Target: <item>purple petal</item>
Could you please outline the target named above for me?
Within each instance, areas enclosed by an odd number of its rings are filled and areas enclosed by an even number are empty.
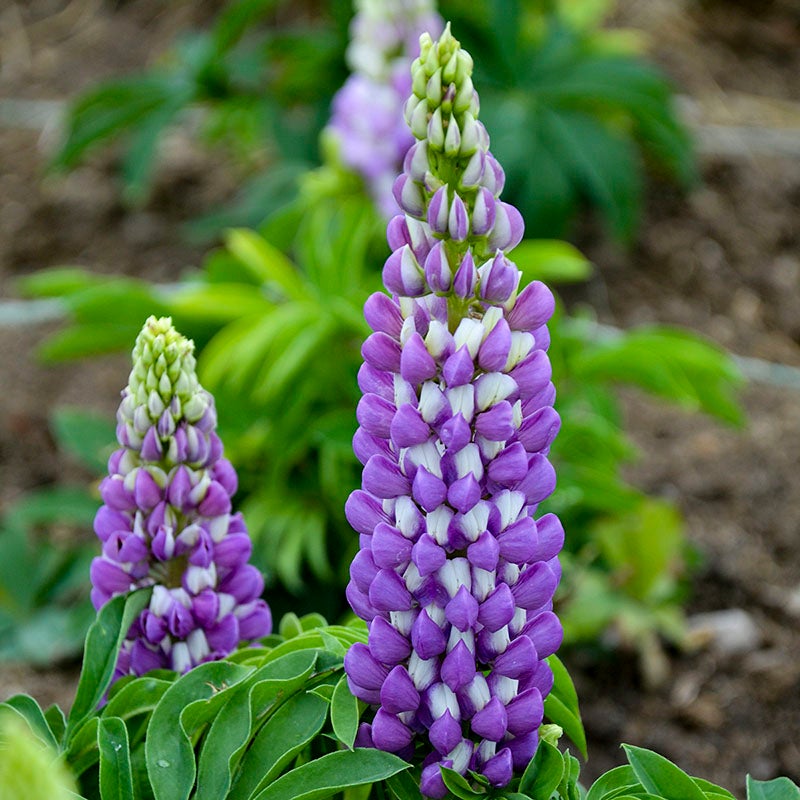
[[[450,505],[463,514],[468,513],[478,502],[481,498],[481,488],[472,471],[450,485],[447,491],[447,499]]]
[[[488,239],[488,247],[492,250],[510,251],[519,244],[524,234],[524,222],[520,213],[514,206],[501,201],[496,204],[496,217],[494,225]]]
[[[488,475],[491,480],[505,487],[513,488],[528,476],[528,455],[521,443],[515,442],[499,453],[488,465]]]
[[[496,200],[490,191],[483,186],[476,195],[471,222],[473,235],[478,236],[484,236],[488,234],[494,226],[496,218]]]
[[[368,594],[371,605],[379,611],[403,611],[410,610],[413,606],[413,599],[401,577],[394,570],[382,569],[378,573],[370,586]]]
[[[357,642],[350,647],[344,659],[344,669],[349,678],[356,684],[366,689],[379,690],[389,673],[388,669],[373,657],[367,645]]]
[[[545,456],[537,453],[531,456],[529,462],[528,473],[517,486],[513,487],[525,495],[528,504],[537,504],[551,495],[555,488],[556,480],[555,470]]]
[[[494,660],[493,669],[495,673],[511,678],[523,680],[529,677],[535,669],[538,662],[538,654],[530,638],[525,635],[520,635],[509,644],[505,651]]]
[[[423,577],[438,571],[447,559],[446,551],[440,546],[436,542],[428,533],[421,535],[412,548],[412,560],[420,573]]]
[[[205,517],[217,517],[231,512],[231,501],[230,497],[221,484],[215,481],[211,481],[205,496],[199,505],[198,510],[201,515]]]
[[[480,534],[477,540],[468,546],[467,551],[467,556],[470,564],[481,569],[493,571],[497,567],[500,549],[496,538],[489,531],[485,531]],[[506,622],[502,622],[498,627],[501,627]]]
[[[523,420],[519,430],[519,440],[529,453],[544,451],[552,442],[560,429],[561,421],[559,414],[550,406],[545,406]]]
[[[457,413],[445,422],[438,431],[440,439],[450,452],[457,452],[464,448],[471,440],[472,436],[472,432],[469,424],[461,413]]]
[[[512,524],[497,536],[500,547],[500,554],[505,560],[515,564],[521,565],[534,560],[539,547],[539,541],[536,524],[531,517],[525,517]]]
[[[494,632],[498,630],[509,623],[513,617],[516,609],[514,596],[507,584],[501,583],[480,606],[479,610],[478,619],[489,631]]]
[[[429,439],[432,433],[430,427],[423,419],[418,409],[408,404],[403,404],[397,410],[390,427],[390,437],[398,449],[424,443]]]
[[[551,600],[557,585],[557,579],[548,565],[543,562],[537,562],[526,567],[522,572],[519,579],[512,589],[516,604],[522,608],[529,609],[535,609],[540,608]]]
[[[407,658],[411,651],[411,645],[408,639],[399,632],[386,620],[382,617],[376,617],[370,622],[368,639],[370,652],[376,659],[384,664],[394,665],[399,663]]]
[[[448,203],[448,185],[443,185],[434,193],[429,202],[427,213],[427,222],[432,231],[441,234],[447,233],[449,208]]]
[[[504,400],[478,415],[475,421],[476,432],[490,441],[504,442],[515,433],[513,407],[508,401]]]
[[[393,337],[399,337],[402,328],[403,320],[398,304],[391,298],[381,292],[374,292],[366,301],[364,307],[364,314],[366,320],[374,332],[383,332]]]
[[[517,736],[522,736],[537,729],[542,722],[544,709],[542,697],[538,689],[532,688],[519,694],[510,701],[506,708],[508,720],[508,731]]]
[[[363,394],[372,393],[376,394],[390,402],[394,402],[395,397],[394,388],[394,381],[392,373],[383,370],[379,370],[367,363],[363,363],[358,372],[358,385]]]
[[[434,475],[423,466],[419,466],[413,481],[412,490],[412,495],[414,499],[425,511],[429,512],[439,507],[445,500],[447,496],[447,487],[443,480]]]
[[[460,196],[457,193],[454,197],[450,207],[448,219],[448,229],[450,236],[454,241],[459,242],[464,241],[467,237],[469,230],[469,219],[466,207]]]
[[[442,755],[447,755],[459,744],[462,739],[462,733],[461,724],[453,718],[449,710],[445,710],[443,715],[434,721],[429,728],[429,736],[431,745]]]
[[[352,527],[358,532],[364,534],[371,534],[378,523],[383,522],[388,522],[388,517],[385,513],[380,502],[362,490],[355,490],[350,495],[345,505],[345,516]]]
[[[542,561],[548,561],[558,555],[562,548],[564,543],[564,532],[562,524],[555,514],[550,513],[543,516],[536,520],[538,539],[538,546],[533,560]]]
[[[454,352],[446,361],[443,366],[442,375],[448,387],[459,386],[469,383],[473,378],[475,370],[474,364],[466,345],[462,345],[459,349]]]
[[[475,656],[469,649],[462,639],[444,658],[441,668],[441,679],[454,693],[469,684],[476,674]]]
[[[265,601],[260,599],[253,602],[251,607],[244,613],[237,613],[239,624],[239,636],[241,640],[249,641],[267,636],[272,632],[272,616],[270,608]]]
[[[214,560],[218,567],[230,569],[246,564],[252,552],[252,541],[246,532],[239,532],[235,533],[229,533],[214,545]]]
[[[371,544],[371,550],[375,565],[380,568],[395,568],[407,564],[411,557],[412,543],[395,528],[385,523],[380,523],[375,529]]]
[[[360,549],[356,554],[350,566],[350,575],[352,580],[360,591],[364,593],[368,593],[370,587],[379,570],[375,563],[373,556],[370,550],[366,549]]]
[[[390,436],[391,425],[395,414],[397,410],[394,404],[382,398],[376,394],[365,394],[359,401],[356,412],[357,421],[367,432],[377,437],[386,438]]]
[[[499,788],[507,785],[510,781],[513,775],[513,760],[511,752],[508,747],[504,747],[494,756],[487,761],[482,767],[480,771],[488,780],[491,785]]]
[[[373,455],[365,465],[362,476],[363,489],[376,497],[383,499],[389,499],[409,494],[411,487],[409,480],[402,473],[398,465],[382,455]]]
[[[507,316],[508,323],[513,330],[526,331],[531,331],[545,324],[553,314],[555,307],[555,299],[549,288],[543,283],[539,281],[533,281],[524,288],[518,296],[513,307]]]
[[[420,703],[420,696],[406,669],[399,665],[392,669],[384,681],[380,689],[380,699],[382,707],[391,714],[397,714],[408,711],[415,711]]]
[[[549,359],[543,351],[535,350],[509,373],[518,385],[521,397],[523,401],[540,392],[547,387],[552,375],[552,370]]]
[[[493,328],[480,347],[478,354],[478,365],[486,372],[501,371],[505,366],[511,349],[511,332],[507,322],[501,318]]]
[[[522,632],[531,639],[536,649],[539,658],[544,659],[556,652],[563,639],[563,629],[557,616],[551,611],[544,611],[528,622]]]
[[[475,290],[478,280],[478,274],[476,269],[471,251],[468,250],[462,260],[456,272],[453,282],[453,288],[455,295],[463,299],[474,296]]]
[[[507,732],[507,719],[506,708],[498,698],[493,697],[483,708],[475,713],[470,721],[470,727],[475,734],[491,741],[499,742]]]
[[[391,372],[399,372],[400,364],[401,348],[399,342],[384,332],[380,331],[370,335],[365,341],[361,349],[361,353],[366,362],[376,369]]]
[[[452,279],[452,274],[443,242],[440,241],[432,248],[425,261],[424,267],[425,277],[428,285],[433,292],[445,292],[449,291]]]
[[[403,749],[412,741],[412,731],[398,719],[398,717],[380,708],[377,712],[372,724],[372,736],[375,746],[382,750],[395,753]]]
[[[400,361],[400,372],[403,378],[415,386],[437,375],[437,364],[427,349],[424,341],[418,333],[414,331],[403,346]]]
[[[479,609],[478,603],[468,590],[462,584],[452,599],[450,600],[445,608],[446,619],[459,630],[463,632],[473,628],[477,622]]]
[[[535,730],[521,737],[514,737],[506,742],[507,747],[511,752],[514,770],[521,772],[525,769],[535,754],[539,742],[538,731]]]
[[[424,608],[413,623],[411,634],[412,646],[421,659],[427,660],[441,654],[445,649],[447,643],[445,635],[441,629],[429,616]]]

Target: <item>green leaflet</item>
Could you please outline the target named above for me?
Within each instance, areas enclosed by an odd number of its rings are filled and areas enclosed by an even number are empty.
[[[560,726],[586,758],[586,739],[578,705],[578,699],[571,679],[565,667],[557,656],[553,655],[546,659],[554,673],[554,687],[544,701],[545,716],[553,723]]]
[[[193,748],[190,738],[197,726],[207,723],[225,702],[224,690],[251,673],[253,669],[221,661],[202,664],[187,673],[168,689],[153,713],[148,726],[145,747],[147,770],[156,800],[179,800],[188,798],[194,783],[196,771]]]
[[[46,744],[53,748],[58,750],[59,743],[37,701],[33,698],[26,694],[16,694],[0,704],[0,709],[5,708],[20,716],[25,720],[33,734]]]
[[[102,800],[134,800],[134,794],[130,752],[127,727],[120,717],[109,716],[99,720],[97,732],[97,742],[99,754],[99,773],[100,793]]]
[[[520,792],[527,794],[532,800],[549,800],[552,793],[562,781],[564,770],[564,762],[561,754],[557,747],[544,740],[540,740],[535,756],[529,763],[520,780],[519,787]]]
[[[638,779],[647,791],[660,797],[664,800],[705,800],[705,794],[690,777],[677,766],[664,757],[652,751],[630,745],[623,744],[626,755]]]
[[[353,696],[348,687],[347,678],[343,675],[335,686],[331,700],[331,721],[334,733],[348,749],[352,750],[358,729],[360,716],[358,700]]]
[[[270,784],[303,748],[320,732],[327,718],[329,706],[328,702],[316,695],[309,693],[295,695],[279,706],[256,735],[240,765],[229,800],[243,800],[257,796],[260,791]]]
[[[800,789],[789,779],[785,777],[781,777],[770,781],[760,781],[753,779],[749,774],[746,781],[747,787],[747,800],[798,800],[800,797]]]
[[[381,781],[407,768],[408,764],[396,756],[374,749],[357,749],[350,751],[340,751],[328,754],[298,767],[284,775],[253,798],[255,800],[321,800],[331,797],[346,788]]]
[[[132,623],[149,601],[151,592],[148,588],[113,598],[101,608],[87,635],[82,670],[74,702],[68,718],[65,738],[67,746],[77,728],[94,710],[111,682],[120,647]]]

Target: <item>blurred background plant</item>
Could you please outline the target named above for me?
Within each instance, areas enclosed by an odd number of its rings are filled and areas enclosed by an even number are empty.
[[[344,77],[343,55],[350,7],[337,1],[314,9],[313,24],[278,0],[236,0],[226,6],[211,32],[192,34],[148,74],[102,85],[74,101],[56,164],[69,169],[94,147],[117,137],[124,141],[121,172],[129,199],[142,202],[157,159],[159,141],[169,125],[188,118],[208,139],[228,144],[242,172],[252,173],[238,201],[193,225],[192,232],[225,242],[176,285],[152,285],[134,278],[110,278],[71,268],[35,273],[19,286],[29,296],[62,298],[71,322],[45,342],[40,353],[51,362],[127,348],[148,314],[168,314],[198,345],[201,380],[217,397],[222,435],[240,476],[240,503],[255,542],[254,562],[295,597],[269,596],[275,611],[325,609],[330,618],[342,611],[342,587],[357,543],[342,514],[343,502],[359,478],[352,450],[364,298],[380,287],[380,268],[387,254],[382,221],[360,179],[330,156],[323,168],[311,169],[333,93]],[[681,605],[687,548],[680,515],[672,501],[644,495],[624,478],[624,469],[637,455],[625,430],[619,388],[630,384],[686,408],[738,424],[738,374],[727,355],[692,334],[661,328],[609,333],[588,314],[569,314],[562,308],[552,326],[552,358],[563,429],[553,448],[560,488],[549,507],[559,512],[569,533],[561,603],[566,632],[572,642],[604,642],[637,649],[647,670],[658,673],[661,636],[679,642],[682,632]],[[687,182],[693,174],[689,139],[672,113],[670,86],[640,55],[642,43],[634,32],[605,30],[599,26],[613,4],[599,0],[561,3],[445,0],[439,7],[474,53],[492,145],[506,166],[510,199],[522,206],[530,235],[561,235],[584,201],[595,205],[616,237],[629,238],[635,230],[646,161]],[[558,285],[587,280],[592,267],[572,245],[553,239],[527,239],[512,254],[525,276]],[[76,441],[99,424],[86,417],[72,420]]]
[[[601,25],[614,8],[614,0],[441,0],[438,11],[453,23],[468,50],[481,54],[475,72],[482,89],[483,115],[498,157],[507,170],[509,199],[521,208],[531,237],[564,235],[581,206],[596,207],[610,233],[623,241],[632,239],[639,221],[645,166],[688,186],[695,177],[690,139],[674,113],[672,90],[664,75],[644,57],[645,41],[635,31],[603,29]],[[90,150],[118,139],[122,142],[120,172],[126,197],[133,203],[144,201],[157,162],[158,146],[168,128],[178,122],[191,127],[203,141],[225,147],[242,176],[240,195],[227,207],[190,225],[193,235],[213,240],[224,226],[258,225],[274,210],[292,199],[298,174],[319,163],[318,138],[328,120],[332,97],[346,77],[344,58],[351,3],[338,0],[312,6],[277,0],[233,0],[225,5],[211,29],[187,34],[147,72],[102,84],[78,97],[69,108],[65,135],[53,163],[58,168],[73,168]]]

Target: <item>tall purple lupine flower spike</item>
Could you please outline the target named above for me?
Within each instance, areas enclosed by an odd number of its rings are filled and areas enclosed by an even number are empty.
[[[418,52],[418,37],[424,31],[441,32],[443,22],[434,9],[433,0],[356,0],[356,13],[351,26],[352,40],[345,55],[352,74],[333,100],[333,112],[327,135],[336,145],[339,157],[345,165],[363,178],[372,197],[387,220],[399,210],[392,193],[392,185],[413,138],[402,117],[401,108],[411,89],[409,65]]]
[[[199,383],[195,371],[194,344],[175,331],[170,318],[148,318],[133,349],[133,366],[117,415],[117,437],[121,447],[109,458],[109,476],[99,485],[104,504],[96,515],[94,528],[103,545],[102,555],[92,560],[92,601],[98,609],[113,596],[145,585],[154,587],[150,603],[131,627],[118,659],[115,677],[127,674],[140,675],[156,667],[184,672],[202,662],[225,657],[240,643],[269,635],[272,625],[269,606],[260,598],[264,582],[259,571],[248,563],[252,547],[241,514],[231,514],[231,498],[238,485],[233,465],[222,456],[222,444],[216,430],[216,414],[213,398]]]
[[[404,213],[389,222],[387,236],[393,252],[383,268],[384,283],[392,297],[376,292],[365,304],[365,316],[373,331],[364,344],[354,449],[363,466],[362,487],[347,500],[346,517],[360,536],[360,549],[351,567],[347,596],[354,611],[369,623],[368,644],[352,646],[344,662],[350,688],[357,697],[378,707],[371,725],[362,726],[358,742],[410,757],[419,741],[431,750],[423,763],[421,790],[429,798],[446,796],[440,766],[479,773],[500,788],[528,763],[536,750],[545,697],[554,680],[546,660],[561,643],[562,630],[551,603],[559,578],[563,529],[554,514],[534,518],[538,504],[553,492],[556,477],[546,455],[560,425],[548,356],[547,321],[555,308],[552,293],[538,281],[518,291],[520,272],[506,255],[522,238],[523,222],[517,209],[499,200],[505,173],[489,151],[489,137],[478,119],[478,98],[471,81],[472,59],[446,29],[437,43],[424,34],[404,115],[418,142],[409,150],[393,191]]]

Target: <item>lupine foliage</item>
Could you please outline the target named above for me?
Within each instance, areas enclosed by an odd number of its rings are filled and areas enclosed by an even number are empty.
[[[0,704],[0,778],[5,800],[30,800],[33,787],[47,787],[47,798],[70,797],[61,766],[50,762],[57,755],[76,781],[80,797],[91,800],[175,800],[192,797],[212,800],[420,800],[418,768],[389,753],[354,746],[363,707],[348,691],[342,667],[346,650],[367,637],[363,626],[328,626],[319,615],[285,617],[278,630],[258,647],[236,651],[229,659],[202,665],[182,676],[164,670],[120,680],[110,687],[116,654],[130,623],[148,602],[147,589],[113,599],[102,609],[87,638],[77,697],[68,715],[55,705],[43,710],[29,695],[15,695]],[[547,725],[536,755],[520,778],[503,791],[476,782],[471,787],[454,772],[443,773],[452,800],[604,800],[636,798],[651,800],[734,800],[732,793],[703,779],[692,778],[662,756],[640,747],[624,746],[628,764],[608,771],[589,787],[581,787],[579,760],[554,745],[559,729]],[[581,731],[574,691],[564,671],[551,659],[557,679],[550,697],[559,699],[546,713],[560,724]],[[786,778],[760,782],[747,776],[747,800],[800,800],[800,789]],[[98,709],[97,702],[105,695],[108,701]]]

